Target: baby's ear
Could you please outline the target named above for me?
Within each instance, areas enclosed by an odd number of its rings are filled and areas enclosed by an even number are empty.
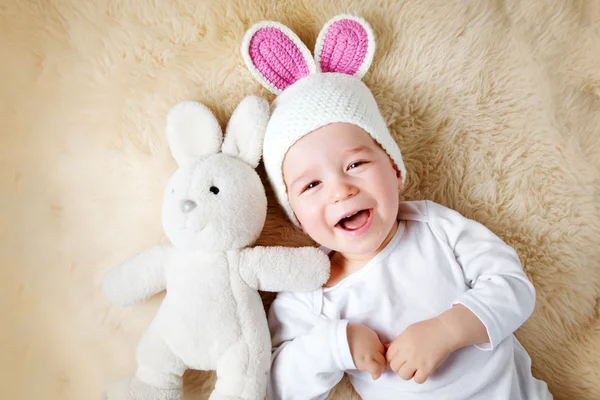
[[[396,175],[398,180],[398,190],[402,190],[404,187],[404,185],[401,171],[400,171],[396,168],[395,167],[396,171]]]
[[[222,152],[231,156],[239,158],[247,163],[256,169],[261,157],[263,140],[269,118],[269,104],[265,99],[254,96],[248,96],[240,102],[231,117],[227,127],[225,139],[222,148]]]
[[[221,146],[222,138],[222,130],[217,120],[209,109],[204,105],[200,103],[191,101],[187,101],[176,104],[170,111],[167,116],[167,139],[173,156],[179,166],[196,160],[203,155],[214,154],[218,153]]]

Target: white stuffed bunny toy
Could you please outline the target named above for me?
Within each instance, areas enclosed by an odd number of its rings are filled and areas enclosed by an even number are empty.
[[[218,378],[210,400],[264,400],[271,353],[271,342],[263,305],[257,290],[272,291],[303,291],[316,289],[326,282],[329,274],[329,258],[317,248],[251,247],[261,232],[266,219],[267,201],[263,185],[255,170],[260,160],[263,136],[269,116],[268,103],[263,99],[251,96],[241,102],[231,117],[224,142],[219,123],[207,107],[197,102],[184,102],[175,106],[167,115],[167,137],[173,155],[179,167],[168,183],[164,196],[162,215],[163,228],[172,245],[156,247],[109,271],[105,277],[104,290],[108,298],[117,305],[132,305],[166,289],[166,295],[155,317],[138,344],[137,357],[138,367],[135,378],[115,384],[104,394],[108,400],[181,400],[182,376],[186,369],[216,370]]]

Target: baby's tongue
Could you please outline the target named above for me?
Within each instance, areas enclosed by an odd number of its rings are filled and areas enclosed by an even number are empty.
[[[355,230],[360,228],[365,225],[368,219],[368,211],[364,210],[352,216],[344,219],[340,223],[341,227],[348,230]]]

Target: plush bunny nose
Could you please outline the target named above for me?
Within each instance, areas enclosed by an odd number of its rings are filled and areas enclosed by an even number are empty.
[[[181,201],[181,211],[184,213],[188,213],[192,211],[198,205],[193,201],[188,199]]]

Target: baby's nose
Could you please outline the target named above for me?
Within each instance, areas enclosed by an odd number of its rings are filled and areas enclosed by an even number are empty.
[[[340,182],[334,188],[332,192],[333,201],[338,202],[352,197],[356,195],[358,191],[355,186]]]
[[[195,209],[197,205],[193,200],[187,199],[182,201],[180,207],[182,212],[184,213],[188,213]]]

